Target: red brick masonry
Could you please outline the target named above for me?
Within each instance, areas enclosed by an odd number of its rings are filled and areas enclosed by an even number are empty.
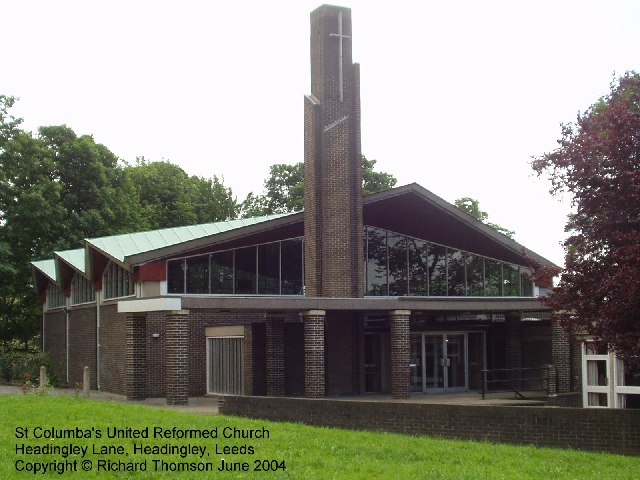
[[[220,413],[279,421],[301,422],[312,425],[424,435],[469,440],[477,440],[609,452],[630,455],[640,455],[640,410],[563,408],[503,406],[443,405],[399,402],[346,401],[322,399],[281,398],[226,396],[220,406]]]

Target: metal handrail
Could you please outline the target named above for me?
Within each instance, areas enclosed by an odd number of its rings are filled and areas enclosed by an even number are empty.
[[[488,391],[489,384],[499,384],[506,385],[506,390],[514,391],[514,396],[525,399],[521,392],[525,390],[519,386],[525,385],[525,382],[537,381],[541,381],[544,386],[544,381],[548,379],[545,367],[528,367],[526,368],[496,369],[485,369],[481,370],[482,376],[482,399],[484,400],[485,396]],[[501,378],[489,380],[488,375],[496,372],[517,373],[517,375],[511,375],[510,378]],[[527,371],[535,371],[540,372],[539,376],[524,376]],[[528,391],[544,391],[546,388],[534,389],[528,389]]]

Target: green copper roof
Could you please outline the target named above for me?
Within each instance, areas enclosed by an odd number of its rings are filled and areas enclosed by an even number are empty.
[[[32,261],[31,264],[50,279],[55,282],[56,280],[56,263],[54,259],[46,259],[48,260]]]
[[[85,252],[84,248],[78,249],[63,251],[54,252],[56,256],[75,269],[80,272],[86,273],[85,266]]]
[[[126,257],[163,248],[201,238],[264,222],[292,214],[277,214],[265,216],[224,221],[206,224],[172,228],[104,237],[86,240],[87,244],[97,249],[116,260],[123,262]]]

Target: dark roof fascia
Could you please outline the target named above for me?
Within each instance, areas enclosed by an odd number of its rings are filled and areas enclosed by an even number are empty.
[[[34,265],[31,265],[33,285],[33,290],[38,293],[41,293],[45,291],[49,283],[56,283],[56,279],[52,279],[41,270]]]
[[[415,311],[446,312],[475,312],[480,313],[537,312],[550,310],[538,298],[532,297],[448,297],[375,297],[353,298],[336,298],[289,296],[208,296],[204,295],[192,296],[182,296],[182,309],[212,309],[220,311],[303,311],[307,310],[376,311],[408,310]]]
[[[54,258],[56,262],[57,268],[58,271],[59,269],[58,267],[62,266],[65,269],[74,273],[76,273],[85,278],[89,279],[88,273],[78,268],[71,263],[67,261],[55,252],[54,253]],[[86,247],[82,246],[85,251],[85,265],[87,265],[86,260]]]
[[[415,182],[407,185],[402,186],[369,195],[363,198],[364,205],[374,204],[395,197],[410,194],[415,194],[460,221],[464,224],[522,257],[528,257],[537,262],[547,265],[557,267],[554,263],[529,249],[512,239],[480,221],[462,210],[446,201]]]
[[[158,260],[175,255],[186,253],[208,246],[226,242],[269,231],[298,222],[303,221],[303,212],[295,212],[295,213],[256,224],[246,226],[220,233],[207,236],[181,243],[133,255],[125,258],[125,268],[129,268],[134,265],[138,265]]]

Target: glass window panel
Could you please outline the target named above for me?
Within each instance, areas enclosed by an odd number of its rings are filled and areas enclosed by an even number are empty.
[[[489,259],[485,259],[485,295],[493,297],[502,296],[502,263],[495,260]]]
[[[405,236],[396,234],[389,232],[387,236],[388,252],[388,271],[389,295],[396,296],[407,296],[407,242]]]
[[[92,283],[86,278],[76,273],[72,280],[72,304],[79,304],[93,302],[95,301],[95,292]]]
[[[287,240],[281,242],[281,268],[282,294],[287,295],[301,295],[303,288],[303,243],[302,238],[296,238]]]
[[[447,296],[446,256],[446,248],[438,245],[429,244],[428,251],[429,290],[429,296]]]
[[[427,242],[415,239],[409,237],[407,240],[408,244],[409,270],[409,295],[425,296],[428,295],[428,251]]]
[[[531,276],[531,272],[527,269],[521,267],[521,278],[522,296],[529,297],[534,296],[533,286],[533,282]]]
[[[607,360],[587,360],[587,385],[592,386],[604,386],[608,385],[607,370]]]
[[[422,334],[415,335],[411,335],[410,340],[410,384],[412,392],[422,392],[424,388],[423,385],[422,358]]]
[[[134,293],[134,285],[130,278],[130,273],[126,270],[114,263],[110,263],[105,270],[103,283],[105,298],[116,298],[135,294]]]
[[[366,267],[367,287],[367,295],[388,295],[387,262],[387,255],[386,230],[369,227],[367,231],[367,263]]]
[[[597,393],[589,392],[588,395],[588,405],[592,407],[600,406],[605,408],[608,404],[607,393]]]
[[[62,290],[56,285],[50,282],[47,287],[47,293],[46,302],[47,308],[54,308],[64,306],[65,302],[65,298]]]
[[[276,295],[280,293],[280,242],[260,245],[258,248],[258,294],[274,294]]]
[[[235,294],[256,294],[256,246],[243,248],[235,250]]]
[[[608,355],[608,350],[606,344],[593,342],[594,341],[585,342],[586,355]]]
[[[464,252],[448,249],[448,296],[466,296],[466,281],[465,277],[466,261]]]
[[[233,251],[226,251],[212,254],[211,259],[211,293],[216,294],[233,294]]]
[[[484,296],[484,257],[467,253],[467,280],[468,292],[470,296]]]
[[[193,294],[205,294],[209,293],[209,255],[203,255],[186,259],[187,272],[186,279],[186,293]]]
[[[520,276],[519,267],[514,265],[504,263],[503,266],[503,281],[504,285],[503,296],[520,296]]]

